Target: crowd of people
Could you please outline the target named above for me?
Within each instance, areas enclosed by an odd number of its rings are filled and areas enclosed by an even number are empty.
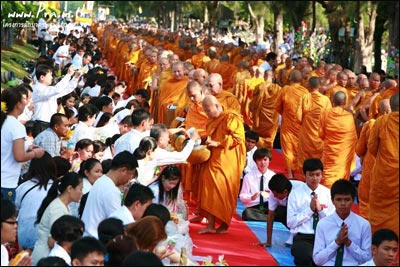
[[[2,265],[8,266],[9,259],[20,260],[18,265],[49,266],[85,265],[138,266],[147,261],[155,265],[197,265],[189,232],[190,223],[206,222],[199,234],[229,234],[229,226],[237,207],[238,198],[247,206],[242,215],[243,220],[266,221],[267,240],[262,246],[272,246],[273,222],[282,222],[290,231],[290,237],[285,243],[290,247],[296,266],[339,265],[389,265],[394,262],[398,247],[399,205],[399,106],[398,77],[383,77],[377,73],[357,73],[340,65],[282,53],[278,54],[266,48],[252,49],[244,41],[236,45],[199,36],[193,37],[183,32],[131,27],[117,23],[96,22],[90,26],[90,33],[72,34],[60,33],[52,45],[40,46],[40,55],[33,73],[18,86],[5,89],[1,95],[1,123]],[[286,173],[276,173],[269,169],[274,147],[282,149]],[[195,217],[189,219],[188,202],[196,206]],[[352,212],[352,205],[357,201],[359,205],[359,214]]]

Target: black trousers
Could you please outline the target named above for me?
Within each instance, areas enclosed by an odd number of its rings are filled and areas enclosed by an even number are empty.
[[[293,240],[293,243],[291,247],[291,254],[292,254],[294,258],[294,262],[296,266],[316,266],[314,262],[312,257],[313,253],[313,248],[314,244],[315,236],[314,234],[307,234],[297,233]]]
[[[268,213],[268,202],[264,202],[264,209],[262,210],[260,210],[259,205],[257,205],[250,207],[246,208],[242,213],[242,220],[247,221],[266,221],[266,217]]]

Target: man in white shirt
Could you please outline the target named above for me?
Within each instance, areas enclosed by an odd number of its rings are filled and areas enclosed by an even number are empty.
[[[122,151],[126,150],[133,153],[138,146],[142,138],[146,136],[145,132],[149,129],[150,113],[146,110],[142,108],[138,108],[133,111],[131,116],[132,122],[132,128],[129,132],[124,134],[115,142],[114,149],[116,154]]]
[[[323,165],[320,159],[315,158],[305,159],[303,166],[303,172],[306,182],[297,188],[289,194],[287,205],[287,224],[291,233],[295,234],[291,248],[291,253],[294,257],[294,262],[296,266],[315,266],[313,259],[313,251],[315,235],[315,229],[318,222],[334,212],[334,207],[330,195],[330,190],[326,187],[320,184],[322,177],[323,169]]]
[[[268,184],[269,189],[270,193],[268,200],[268,206],[267,227],[266,225],[267,233],[267,241],[259,244],[268,247],[272,247],[272,241],[273,221],[280,222],[287,227],[287,202],[290,192],[301,186],[305,182],[293,180],[289,180],[284,174],[280,173],[273,175]],[[285,243],[286,246],[291,246],[294,236],[291,232],[288,239]]]
[[[139,183],[133,183],[130,187],[124,198],[124,205],[112,213],[109,217],[120,219],[123,223],[124,226],[129,225],[127,224],[133,223],[139,219],[142,218],[143,214],[147,207],[151,204],[154,197],[153,191],[150,188]]]
[[[122,193],[120,189],[127,185],[134,177],[138,166],[137,161],[133,154],[127,151],[123,151],[123,152],[116,154],[111,163],[111,169],[94,183],[88,195],[87,201],[82,215],[82,219],[85,224],[85,229],[84,236],[91,236],[98,238],[97,228],[99,223],[110,216],[115,211],[121,207]]]
[[[276,66],[275,66],[277,59],[277,54],[273,52],[269,52],[266,56],[266,61],[260,65],[260,72],[264,72],[268,70],[272,70],[274,71]]]
[[[317,226],[315,236],[315,240],[313,252],[313,260],[317,266],[356,266],[371,259],[371,226],[369,222],[359,215],[352,212],[351,209],[358,191],[350,181],[343,179],[339,179],[334,182],[331,188],[331,195],[332,201],[335,207],[335,212],[323,219]]]
[[[54,59],[56,66],[55,64],[55,69],[57,72],[60,68],[62,70],[64,66],[71,62],[72,60],[71,53],[75,51],[77,46],[77,44],[75,43],[70,43],[72,44],[68,44],[60,46],[55,52],[52,58]]]
[[[252,130],[248,130],[245,134],[246,157],[246,165],[242,173],[241,180],[241,182],[239,192],[241,191],[243,181],[243,177],[248,173],[252,171],[257,169],[257,167],[253,157],[254,152],[258,149],[256,145],[259,140],[259,136],[258,133]]]
[[[263,148],[257,148],[253,155],[253,159],[256,164],[256,169],[250,172],[244,176],[243,181],[243,185],[239,195],[241,201],[246,207],[242,214],[242,219],[246,221],[265,221],[268,210],[268,200],[269,194],[268,183],[271,177],[276,173],[269,169],[268,169],[270,161],[273,158],[271,153],[268,149],[261,147]]]
[[[75,72],[75,68],[72,66],[69,68],[67,73],[56,85],[52,86],[53,78],[53,69],[49,66],[42,64],[37,66],[35,75],[36,75],[37,80],[33,87],[32,100],[34,107],[34,112],[31,120],[38,121],[41,127],[40,132],[49,127],[50,118],[53,114],[57,113],[57,98],[64,96],[72,92],[77,86],[78,81],[81,74],[77,72]]]

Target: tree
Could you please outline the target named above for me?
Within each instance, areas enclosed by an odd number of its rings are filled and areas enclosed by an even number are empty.
[[[257,44],[258,42],[263,41],[264,35],[264,28],[265,14],[267,13],[266,6],[265,2],[253,1],[247,1],[247,7],[253,22],[253,25],[255,25],[256,39]]]

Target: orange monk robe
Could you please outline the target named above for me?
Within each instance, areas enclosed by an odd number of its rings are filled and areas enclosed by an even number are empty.
[[[324,167],[323,174],[322,184],[330,188],[335,181],[342,178],[349,180],[352,165],[355,160],[355,148],[357,140],[357,135],[353,115],[349,112],[341,107],[333,107],[333,108],[322,113],[321,118],[320,136],[323,141],[323,145],[322,162]]]
[[[282,119],[281,123],[280,132],[280,136],[282,151],[283,155],[285,159],[286,167],[290,169],[294,172],[298,169],[297,162],[297,158],[298,138],[300,130],[300,124],[296,117],[297,108],[300,97],[307,93],[309,91],[298,83],[293,84],[284,86],[281,90],[276,102],[276,111],[280,114]]]
[[[324,75],[324,73],[320,72],[317,70],[313,70],[312,72],[311,70],[310,77],[323,77]]]
[[[159,91],[154,91],[152,95],[153,99],[152,103],[150,106],[150,110],[152,114],[155,121],[158,121],[158,111],[159,95]],[[159,76],[158,87],[159,88],[161,88],[168,80],[172,78],[172,70],[173,69],[169,68],[162,71],[161,72]]]
[[[373,118],[376,119],[379,115],[379,105],[381,101],[381,100],[388,99],[394,94],[398,93],[399,91],[397,86],[386,90],[382,93],[377,96],[376,97],[372,102],[369,108],[369,114],[368,112],[369,119]]]
[[[371,130],[368,142],[368,150],[376,159],[375,166],[372,173],[370,183],[369,208],[369,220],[371,224],[371,229],[374,233],[377,229],[388,228],[394,231],[399,235],[399,111],[395,111],[377,118],[374,126]]]
[[[244,91],[244,81],[247,79],[251,79],[252,77],[249,71],[247,70],[242,69],[238,69],[236,73],[234,74],[233,79],[233,85],[232,90],[228,89],[228,91],[230,91],[238,98],[239,102],[240,103],[242,103],[244,101],[244,97],[246,94]]]
[[[118,49],[119,53],[118,51],[114,64],[115,68],[114,69],[115,75],[120,78],[122,75],[122,74],[126,60],[128,57],[130,48],[129,46],[129,42],[125,41],[121,41]]]
[[[263,83],[265,78],[261,77],[252,77],[252,78],[244,80],[243,84],[244,84],[243,88],[243,92],[241,106],[241,113],[243,117],[244,123],[245,123],[251,127],[253,123],[251,118],[251,114],[249,108],[249,104],[251,100],[253,97],[253,93],[256,86]]]
[[[348,86],[346,87],[347,91],[347,94],[348,98],[347,103],[351,103],[354,97],[356,96],[360,89],[358,86],[354,85],[352,86]]]
[[[206,127],[208,118],[203,109],[201,103],[197,104],[193,103],[188,110],[186,116],[184,123],[186,131],[187,130],[194,127],[201,137],[203,141],[207,138],[207,134]],[[182,182],[185,192],[191,192],[193,199],[198,199],[198,188],[201,175],[201,169],[203,164],[195,164],[187,163],[181,167],[182,175]]]
[[[151,63],[146,60],[140,65],[140,69],[138,74],[137,77],[134,89],[134,92],[138,91],[137,90],[142,88],[147,89],[151,84],[151,79],[153,74],[157,71],[158,65],[155,61],[155,63]]]
[[[358,186],[358,190],[359,210],[361,216],[368,220],[369,216],[369,202],[370,182],[371,176],[375,162],[375,156],[372,155],[367,148],[369,136],[375,122],[375,119],[369,119],[363,126],[358,140],[356,146],[356,153],[361,159],[362,170],[362,174],[361,179]]]
[[[220,143],[219,147],[210,147],[211,155],[208,161],[203,166],[199,187],[199,200],[201,209],[206,211],[216,217],[217,221],[221,221],[229,225],[232,217],[236,211],[238,194],[240,183],[240,175],[245,165],[246,158],[245,139],[243,123],[239,114],[229,111],[223,111],[217,119],[209,119],[207,125],[207,132],[211,139]]]
[[[289,78],[290,74],[294,68],[294,65],[293,67],[289,69],[285,68],[281,70],[280,75],[279,77],[278,75],[279,80],[278,81],[282,86],[290,84],[289,83]]]
[[[188,77],[185,77],[180,80],[177,80],[173,77],[167,81],[163,86],[159,88],[158,108],[158,123],[166,123],[166,117],[167,107],[171,104],[178,106],[175,110],[174,117],[179,116],[184,117],[183,109],[191,103],[191,102],[187,95],[186,91],[186,87],[189,81]]]
[[[240,114],[241,107],[239,102],[237,98],[231,93],[227,91],[222,91],[222,92],[216,95],[215,96],[221,105],[227,110],[232,110],[239,114]]]
[[[204,63],[203,67],[205,71],[210,74],[211,73],[216,72],[214,71],[215,67],[221,62],[217,59],[212,59],[209,61]]]
[[[125,63],[127,62],[133,64],[137,65],[136,64],[138,60],[140,51],[141,51],[139,47],[137,47],[134,49],[128,54],[127,59]],[[125,64],[124,67],[124,73],[121,79],[122,80],[129,81],[127,80],[132,79],[132,73],[133,75],[130,64]]]
[[[331,108],[332,108],[331,102],[327,96],[323,95],[318,91],[316,92],[308,93],[302,96],[300,99],[296,115],[301,124],[299,136],[299,144],[297,152],[297,160],[299,168],[301,169],[303,165],[304,160],[310,158],[321,158],[323,145],[323,142],[319,136],[320,122],[321,113]]]
[[[274,140],[278,129],[279,115],[275,109],[276,103],[277,98],[280,92],[281,88],[278,84],[274,84],[270,82],[264,82],[256,87],[253,94],[253,98],[249,104],[249,109],[251,113],[251,117],[253,122],[252,129],[258,133],[260,138],[257,144],[258,147],[264,147],[272,151],[273,147]]]
[[[233,62],[234,62],[235,57],[241,53],[239,52],[243,49],[239,46],[234,47],[231,51],[230,50],[227,54],[229,55],[230,63],[235,65],[236,66]]]
[[[114,60],[117,53],[117,46],[119,41],[119,37],[115,36],[113,36],[112,40],[111,38],[111,43],[110,43],[108,56],[107,60],[109,63],[110,67],[114,67]]]
[[[285,68],[286,64],[282,63],[281,63],[275,68],[274,73],[274,78],[276,79],[278,78],[278,74],[280,70]]]
[[[348,107],[349,103],[348,90],[346,88],[339,85],[335,85],[337,86],[334,86],[330,92],[331,92],[331,95],[329,96],[331,100],[332,105],[333,103],[333,97],[336,92],[341,91],[345,93],[346,97],[346,102],[345,107]]]
[[[205,62],[211,61],[210,60],[210,58],[206,55],[204,51],[201,52],[197,54],[192,56],[190,60],[190,61],[193,65],[195,68],[195,69],[199,68],[203,68]]]
[[[227,90],[233,87],[233,77],[236,72],[237,68],[233,65],[225,61],[221,61],[215,68],[213,72],[215,73],[219,73],[222,77],[223,81],[223,89],[226,90]]]

